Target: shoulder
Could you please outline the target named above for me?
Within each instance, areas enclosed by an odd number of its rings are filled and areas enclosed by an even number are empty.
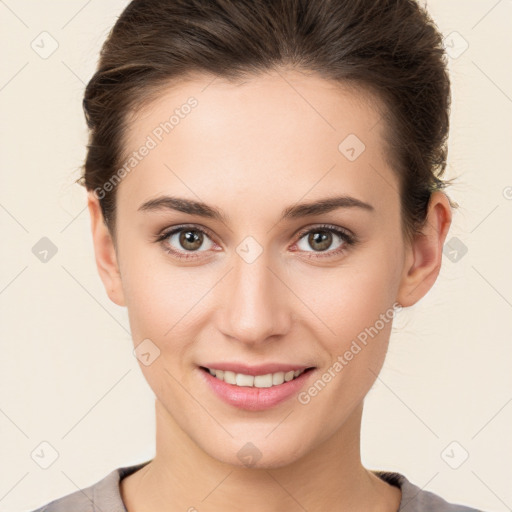
[[[147,461],[136,465],[116,468],[103,478],[94,484],[54,500],[31,512],[95,512],[99,510],[111,512],[126,512],[120,493],[119,483],[121,479],[136,471],[151,461]]]
[[[402,498],[400,504],[399,512],[484,512],[484,511],[459,504],[448,502],[438,495],[429,491],[422,490],[422,489],[408,480],[403,474],[394,472],[384,471],[372,471],[378,476],[385,481],[400,488],[402,492]]]

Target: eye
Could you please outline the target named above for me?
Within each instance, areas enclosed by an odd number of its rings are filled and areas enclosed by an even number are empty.
[[[350,246],[356,243],[355,236],[344,230],[335,226],[327,225],[321,225],[299,233],[299,240],[296,244],[301,251],[307,252],[320,253],[326,252],[328,253],[312,257],[331,257],[342,253]],[[336,242],[336,238],[340,239],[341,243],[332,250],[327,250]],[[308,246],[313,248],[313,252],[307,249]]]
[[[215,245],[206,231],[197,227],[180,226],[165,232],[157,238],[156,242],[162,242],[166,251],[171,254],[180,259],[187,259],[194,258],[197,256],[186,254],[187,253],[205,252],[211,249]],[[204,250],[200,250],[202,246]]]

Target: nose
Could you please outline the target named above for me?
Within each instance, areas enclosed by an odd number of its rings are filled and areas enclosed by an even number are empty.
[[[250,264],[237,255],[234,258],[234,267],[225,278],[221,289],[220,308],[217,312],[218,328],[227,337],[247,345],[262,345],[288,333],[292,325],[292,305],[290,301],[291,293],[276,271],[264,252],[254,261]]]

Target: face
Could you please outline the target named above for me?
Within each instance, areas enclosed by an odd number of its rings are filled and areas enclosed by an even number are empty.
[[[155,394],[168,426],[176,425],[207,454],[223,462],[241,466],[240,448],[262,454],[259,463],[270,466],[292,463],[344,429],[350,435],[358,435],[352,421],[383,364],[391,329],[394,304],[410,305],[431,286],[437,274],[439,239],[429,247],[430,258],[420,258],[425,266],[412,271],[420,250],[406,245],[402,237],[397,177],[387,164],[382,136],[383,126],[376,103],[369,96],[310,75],[289,71],[278,74],[261,75],[236,85],[223,80],[197,77],[168,89],[132,119],[124,141],[127,154],[139,153],[117,188],[117,246],[111,265],[102,257],[100,235],[95,235],[96,253],[101,275],[113,301],[127,307],[135,347],[140,346],[140,368]],[[312,368],[293,381],[266,388],[232,387],[200,368],[236,364],[251,366],[275,363],[274,374],[281,368]],[[174,112],[174,126],[164,124]],[[332,198],[331,206],[314,207]]]

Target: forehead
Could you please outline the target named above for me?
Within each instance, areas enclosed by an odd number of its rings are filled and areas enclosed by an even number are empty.
[[[396,177],[387,164],[382,133],[384,128],[378,100],[364,90],[343,86],[314,75],[293,71],[281,71],[256,76],[236,83],[217,77],[197,76],[163,89],[148,103],[130,117],[124,139],[124,163],[131,161],[117,192],[119,206],[128,196],[134,208],[149,198],[166,193],[193,198],[212,199],[218,204],[236,198],[240,209],[244,204],[249,211],[257,206],[258,198],[268,200],[271,195],[282,206],[307,195],[311,199],[331,194],[334,189],[372,203],[385,205],[397,192]]]

